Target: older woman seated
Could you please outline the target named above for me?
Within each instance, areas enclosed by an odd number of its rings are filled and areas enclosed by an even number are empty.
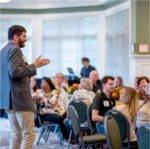
[[[67,110],[69,101],[68,99],[67,88],[68,90],[68,85],[67,81],[64,76],[62,72],[61,74],[60,72],[56,74],[54,80],[53,81],[55,88],[59,91],[59,95],[62,102],[65,108],[65,110]]]
[[[60,100],[59,91],[56,90],[50,78],[44,77],[43,78],[41,84],[41,89],[39,89],[33,94],[33,98],[36,99],[37,103],[41,104],[40,105],[40,112],[42,115],[42,120],[51,122],[59,124],[64,137],[68,137],[63,123],[64,117],[66,110],[65,112],[65,107],[63,105],[62,101]]]
[[[94,96],[95,98],[95,94],[92,90],[92,86],[91,81],[87,78],[82,78],[80,81],[79,87],[78,90],[74,91],[74,93],[72,95],[70,100],[72,101],[73,100],[82,100],[88,107],[93,101]],[[68,133],[71,129],[71,120],[70,122],[69,118],[66,118],[64,121],[65,126],[68,131]]]
[[[93,98],[95,97],[95,94],[92,90],[92,86],[91,81],[87,78],[82,78],[80,81],[79,89],[75,91],[74,92],[72,96],[71,97],[71,101],[74,100],[80,99],[81,100],[88,106],[93,102]]]

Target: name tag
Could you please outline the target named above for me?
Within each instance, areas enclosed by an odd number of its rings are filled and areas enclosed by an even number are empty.
[[[104,107],[109,107],[109,101],[103,101]]]

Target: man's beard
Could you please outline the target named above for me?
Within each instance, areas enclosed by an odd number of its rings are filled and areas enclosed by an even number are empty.
[[[20,49],[21,48],[25,47],[25,43],[24,42],[20,42],[19,45]]]
[[[19,39],[18,43],[20,48],[26,47],[25,46],[25,44],[26,40],[23,40]]]

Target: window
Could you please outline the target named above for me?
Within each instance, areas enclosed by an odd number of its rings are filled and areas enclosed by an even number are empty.
[[[129,56],[128,58],[129,52],[129,11],[127,10],[123,10],[125,11],[122,11],[106,17],[106,44],[105,69],[105,73],[110,75],[117,76],[119,75],[123,77],[125,83],[128,83],[129,79]]]
[[[1,29],[0,30],[0,49],[1,49],[8,43],[8,39],[7,35],[9,27],[13,25],[20,25],[26,28],[27,32],[27,39],[28,39],[26,43],[24,49],[23,47],[22,51],[28,63],[29,62],[30,64],[31,58],[31,43],[30,39],[31,35],[31,31],[30,20],[22,18],[19,18],[21,19],[11,17],[9,18],[2,18],[1,16],[0,25]]]
[[[97,67],[98,63],[97,61],[98,59],[98,17],[96,16],[82,16],[78,17],[73,17],[69,18],[69,17],[61,19],[53,20],[44,20],[43,22],[42,49],[42,55],[47,58],[51,59],[51,64],[42,68],[42,75],[50,76],[54,76],[57,72],[62,72],[67,75],[67,67],[72,67],[76,74],[77,75],[81,74],[80,73],[81,65],[81,57],[85,56],[89,58],[92,65],[96,67]]]

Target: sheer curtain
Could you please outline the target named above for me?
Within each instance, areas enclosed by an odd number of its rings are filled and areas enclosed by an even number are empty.
[[[46,66],[42,68],[42,75],[50,76],[54,76],[57,72],[62,72],[66,75],[68,73],[66,68],[68,67],[72,67],[74,71],[77,75],[79,75],[81,67],[81,60],[80,62],[81,57],[86,56],[91,60],[91,64],[97,67],[98,63],[97,64],[98,55],[97,57],[98,49],[98,17],[96,16],[74,16],[70,17],[53,20],[44,20],[43,23],[42,27],[43,31],[42,40],[42,54],[43,56],[48,58],[52,61],[50,66]]]
[[[30,41],[31,37],[31,23],[29,19],[21,18],[12,17],[2,18],[1,16],[0,23],[0,51],[8,42],[8,30],[10,26],[15,25],[20,25],[24,27],[25,27],[25,28],[27,31],[27,43],[26,41],[25,46],[22,50],[23,53],[28,63],[29,62],[30,64],[31,60],[31,39]]]
[[[115,76],[119,75],[123,77],[125,83],[128,83],[129,79],[129,60],[128,56],[129,52],[129,10],[125,10],[123,11],[122,11],[106,17],[106,44],[105,63],[105,73],[111,75]]]

